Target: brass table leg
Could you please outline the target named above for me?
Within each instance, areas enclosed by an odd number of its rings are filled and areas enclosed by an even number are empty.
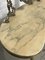
[[[41,0],[36,0],[39,1]]]
[[[31,55],[30,60],[33,60],[33,56],[32,57]]]
[[[28,0],[28,2],[29,6],[31,4],[33,4],[33,0]]]

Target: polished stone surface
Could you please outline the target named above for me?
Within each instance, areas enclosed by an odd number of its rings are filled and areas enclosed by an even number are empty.
[[[0,60],[30,60],[30,58],[20,58],[12,55],[7,52],[3,47],[1,43],[0,44]],[[33,55],[33,60],[45,60],[45,45],[43,50],[44,51],[42,51],[38,54],[34,56]]]
[[[16,16],[12,17],[14,16],[10,17],[9,21],[10,21],[8,24],[4,23],[1,25],[0,32],[0,39],[2,43],[5,47],[6,48],[11,52],[15,54],[17,54],[23,56],[30,56],[35,55],[41,51],[44,45],[45,29],[45,18],[44,14],[45,16],[45,11],[44,7],[43,2],[36,2],[32,5],[28,5],[26,4],[22,10],[20,9],[16,11]]]
[[[16,11],[16,16],[15,17],[11,17],[10,19],[10,23],[9,24],[3,23],[1,26],[0,33],[0,37],[1,41],[6,48],[10,50],[9,51],[13,52],[14,53],[21,55],[30,56],[34,54],[35,56],[35,51],[37,55],[37,51],[39,53],[42,49],[44,44],[44,40],[43,42],[45,35],[45,4],[44,3],[45,1],[43,0],[43,1],[38,3],[34,3],[34,5],[29,5],[31,6],[27,5],[23,8],[25,9],[19,10]],[[39,36],[39,40],[38,38]],[[29,9],[28,10],[28,8],[29,8]],[[22,14],[22,15],[21,16],[21,14]],[[3,29],[3,27],[4,27],[4,28]],[[18,33],[17,34],[17,32],[18,32]],[[39,34],[38,35],[38,33],[39,33]],[[37,38],[37,36],[38,36],[38,37]],[[3,38],[2,39],[2,37],[3,37]],[[29,38],[29,39],[28,40],[28,38]],[[32,42],[31,43],[31,41],[32,41]],[[34,43],[34,41],[35,41],[35,42]],[[23,43],[22,44],[22,42],[23,42]],[[36,42],[38,43],[35,43]]]

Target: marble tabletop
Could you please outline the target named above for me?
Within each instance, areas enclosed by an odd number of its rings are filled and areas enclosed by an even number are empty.
[[[7,23],[2,23],[1,27],[0,28],[0,39],[5,48],[11,52],[18,55],[23,56],[30,56],[38,54],[43,48],[44,44],[45,34],[45,5],[44,7],[45,4],[42,2],[38,3],[36,2],[32,5],[25,5],[23,9],[20,9],[16,11],[16,16],[12,17],[10,17],[9,21],[11,22]]]

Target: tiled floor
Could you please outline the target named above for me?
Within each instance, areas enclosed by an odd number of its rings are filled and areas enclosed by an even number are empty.
[[[16,57],[10,54],[5,50],[1,44],[0,45],[0,60],[30,60],[30,58],[22,58]],[[40,53],[33,57],[33,60],[45,60],[45,45],[43,51],[40,52]]]

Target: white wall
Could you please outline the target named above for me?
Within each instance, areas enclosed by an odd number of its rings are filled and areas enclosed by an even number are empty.
[[[15,8],[18,8],[26,3],[23,2],[20,2],[20,0],[15,0]]]
[[[1,19],[6,16],[7,12],[8,12],[7,8],[6,4],[7,6],[6,1],[7,0],[0,0],[0,19]]]

